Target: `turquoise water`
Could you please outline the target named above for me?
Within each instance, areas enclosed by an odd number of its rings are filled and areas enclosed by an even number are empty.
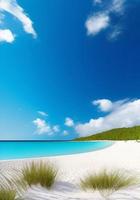
[[[16,142],[10,141],[12,142],[0,142],[0,160],[15,159],[30,158],[41,157],[50,156],[67,155],[79,153],[88,152],[97,150],[105,148],[111,145],[113,143],[111,142],[45,142],[47,141],[41,142],[36,141],[32,142],[28,141],[29,142]]]

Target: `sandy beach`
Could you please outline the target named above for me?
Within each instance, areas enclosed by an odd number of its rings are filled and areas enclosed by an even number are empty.
[[[131,141],[129,142],[116,142],[111,146],[107,148],[100,150],[92,152],[79,154],[69,155],[44,158],[38,158],[33,160],[37,160],[35,161],[42,160],[48,163],[48,161],[56,165],[59,170],[58,179],[52,190],[48,191],[47,189],[42,188],[39,186],[34,186],[28,190],[25,194],[24,199],[31,200],[74,200],[98,200],[103,199],[98,192],[85,192],[80,189],[79,184],[80,178],[82,178],[92,171],[97,171],[101,169],[121,169],[130,171],[133,173],[140,173],[140,142]],[[121,199],[119,200],[128,199],[136,200],[140,199],[140,186],[136,186],[123,190],[119,191],[113,194],[109,198],[110,200]],[[0,162],[0,166],[4,173],[7,174],[12,173],[13,169],[20,169],[27,163],[28,163],[34,159],[23,159],[25,160],[2,161]]]

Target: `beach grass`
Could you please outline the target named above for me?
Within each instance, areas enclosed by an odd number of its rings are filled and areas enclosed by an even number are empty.
[[[131,175],[127,173],[122,170],[114,170],[106,171],[108,170],[103,170],[97,173],[90,174],[86,177],[82,179],[81,178],[80,184],[82,188],[82,189],[87,190],[99,191],[102,196],[106,198],[107,197],[111,195],[113,193],[121,189],[122,189],[138,184],[138,180],[135,175]]]
[[[49,189],[52,187],[56,180],[58,171],[55,166],[49,163],[41,162],[31,162],[30,164],[25,166],[22,171],[22,180],[26,182],[29,186],[40,184],[41,186],[46,188]]]
[[[17,196],[16,190],[9,188],[0,188],[0,200],[15,200],[16,198],[16,194]]]

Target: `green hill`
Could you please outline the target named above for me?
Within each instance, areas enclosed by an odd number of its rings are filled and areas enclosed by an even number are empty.
[[[119,128],[111,130],[104,132],[89,136],[85,137],[78,138],[74,139],[77,141],[81,141],[98,140],[140,140],[140,126],[134,126],[136,127],[124,128]]]

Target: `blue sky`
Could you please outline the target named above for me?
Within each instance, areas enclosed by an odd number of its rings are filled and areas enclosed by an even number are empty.
[[[21,0],[0,0],[0,139],[69,139],[80,136],[83,136],[114,128],[132,126],[140,124],[140,96],[139,92],[140,80],[140,60],[139,56],[140,48],[140,4],[138,0],[134,0],[132,4],[129,0],[77,0],[54,0],[31,1]]]

